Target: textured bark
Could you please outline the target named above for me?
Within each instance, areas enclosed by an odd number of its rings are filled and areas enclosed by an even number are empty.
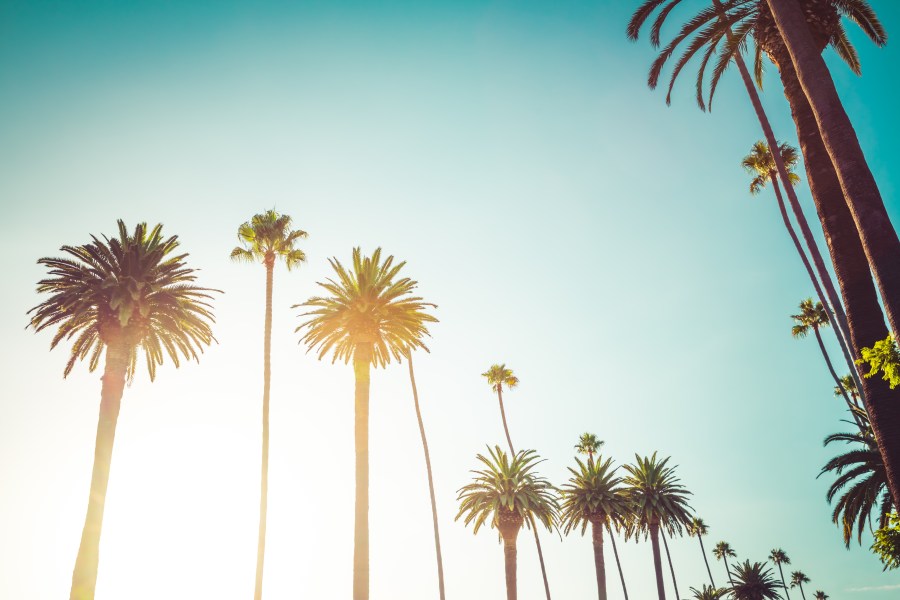
[[[702,540],[702,536],[698,533],[697,537],[700,544],[701,550],[702,555],[710,578],[711,585],[715,590],[716,588],[706,554],[705,553],[704,545]]]
[[[507,595],[507,600],[517,600],[517,579],[516,575],[517,567],[517,551],[515,539],[508,543],[504,538],[504,554],[505,576]]]
[[[676,578],[671,556],[666,539],[666,537],[663,530],[661,528],[660,533],[663,540],[665,552],[666,552],[668,564],[669,564],[674,588],[675,592],[675,598],[680,600],[680,595],[678,591]]]
[[[652,549],[655,573],[658,595],[659,600],[666,600],[659,544],[659,523],[651,523],[650,528],[650,534]]]
[[[598,596],[599,600],[607,600],[606,578],[603,543],[603,521],[599,519],[591,521],[595,568],[598,588]]]
[[[99,550],[103,517],[116,429],[124,387],[129,354],[121,342],[107,345],[98,422],[95,445],[94,459],[88,504],[83,532],[73,572],[70,600],[94,600],[99,562]]]
[[[269,440],[269,421],[271,362],[272,299],[273,289],[274,254],[266,256],[264,264],[266,271],[265,311],[264,334],[264,364],[263,375],[264,379],[263,396],[260,501],[257,559],[254,599],[261,600],[262,596],[266,532],[267,514]]]
[[[617,568],[620,578],[622,586],[624,598],[626,600],[628,600],[628,595],[623,573],[617,549],[615,538],[608,524],[607,525],[607,531],[609,535],[612,545],[617,566]]]
[[[438,520],[433,478],[429,449],[419,403],[411,352],[407,356],[409,372],[414,401],[416,415],[423,447],[429,490],[432,513],[438,577],[439,595],[440,600],[445,600],[445,592],[440,539],[439,533]]]
[[[369,600],[369,561],[368,502],[369,473],[368,454],[370,369],[373,349],[371,342],[357,344],[354,353],[355,395],[355,497],[353,575],[353,600]]]

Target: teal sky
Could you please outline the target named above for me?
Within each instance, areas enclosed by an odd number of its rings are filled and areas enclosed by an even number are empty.
[[[438,308],[430,353],[415,363],[435,472],[449,599],[502,597],[502,552],[495,535],[454,524],[456,490],[467,481],[477,452],[504,439],[495,398],[479,375],[493,362],[506,362],[523,381],[506,403],[514,443],[540,451],[545,476],[563,484],[578,433],[595,431],[618,464],[655,451],[671,456],[711,532],[705,544],[727,539],[742,559],[763,560],[777,546],[831,598],[887,600],[900,591],[900,574],[885,573],[866,547],[844,549],[817,472],[840,448],[822,449],[824,435],[848,428],[814,340],[793,341],[788,316],[812,291],[769,192],[751,198],[739,162],[761,133],[735,73],[726,75],[711,115],[697,110],[688,78],[670,107],[644,84],[653,52],[646,40],[630,44],[622,32],[636,1],[546,2],[145,2],[12,0],[0,4],[0,194],[6,231],[0,243],[8,267],[0,308],[4,389],[0,401],[0,597],[48,600],[65,596],[83,521],[99,398],[99,376],[80,367],[64,382],[65,349],[48,352],[50,336],[23,329],[42,271],[35,260],[115,229],[115,220],[160,222],[181,240],[204,284],[226,291],[216,303],[218,341],[197,364],[163,367],[152,386],[143,373],[125,393],[107,506],[98,598],[244,599],[252,593],[257,512],[264,270],[227,261],[239,223],[274,205],[308,233],[308,265],[276,273],[271,480],[266,598],[349,598],[352,545],[352,369],[306,356],[297,344],[295,304],[314,294],[332,256],[348,261],[353,245],[393,253]],[[436,596],[430,513],[420,445],[404,366],[373,373],[371,416],[372,600],[417,599]],[[852,29],[864,65],[861,79],[827,53],[838,87],[895,222],[900,130],[895,108],[897,43],[878,51]],[[596,594],[590,540],[543,535],[554,598],[586,598]],[[619,544],[631,598],[649,598],[654,589],[650,544]],[[707,580],[696,539],[671,541],[681,597]],[[523,533],[518,547],[521,600],[543,599],[533,542]],[[763,99],[780,138],[795,142],[794,128],[772,67]],[[890,34],[900,33],[900,7],[886,0],[871,0]],[[610,598],[623,598],[608,554]],[[805,183],[798,192],[814,218]],[[724,583],[724,567],[713,563],[713,574]]]

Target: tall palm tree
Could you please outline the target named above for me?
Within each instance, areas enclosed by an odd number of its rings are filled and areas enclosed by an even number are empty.
[[[593,460],[593,455],[599,452],[600,448],[604,445],[604,441],[599,439],[595,434],[585,432],[579,438],[579,442],[575,446],[575,450],[579,453],[588,455],[588,459],[589,461]]]
[[[410,380],[413,394],[416,415],[423,447],[432,512],[438,577],[439,595],[440,600],[445,600],[445,591],[442,560],[437,511],[430,455],[423,421],[420,409],[411,351],[406,354],[408,364]]]
[[[92,237],[92,242],[78,246],[61,246],[64,258],[40,258],[37,263],[47,267],[49,276],[38,283],[37,292],[50,296],[30,310],[30,326],[36,331],[56,327],[51,349],[64,340],[74,340],[63,375],[68,376],[77,361],[87,359],[89,371],[93,372],[104,358],[100,406],[89,498],[84,527],[73,573],[70,600],[92,600],[95,593],[103,515],[117,424],[125,383],[135,377],[139,353],[143,350],[150,379],[154,381],[157,366],[163,363],[166,353],[178,368],[182,358],[197,360],[200,352],[215,339],[210,328],[214,320],[210,301],[213,290],[194,285],[195,271],[184,263],[187,254],[173,254],[179,245],[176,236],[163,238],[161,224],[148,230],[146,223],[139,223],[131,234],[123,221],[118,220],[118,237]]]
[[[383,367],[415,348],[428,349],[421,339],[428,334],[426,324],[437,320],[424,310],[435,306],[412,294],[418,283],[406,277],[397,278],[405,262],[394,263],[393,255],[382,261],[381,249],[377,248],[370,257],[363,256],[358,246],[352,252],[352,269],[348,270],[336,258],[328,259],[337,277],[317,284],[329,294],[323,297],[314,297],[293,307],[310,309],[300,316],[308,319],[295,330],[302,332],[301,343],[307,344],[307,352],[315,349],[320,360],[331,352],[333,363],[340,359],[347,365],[352,359],[355,379],[355,486],[353,600],[368,600],[369,589],[368,484],[369,480],[368,443],[370,370],[372,366]]]
[[[787,600],[790,598],[787,588],[786,582],[784,577],[782,565],[790,565],[791,563],[790,558],[782,549],[778,548],[771,551],[769,557],[778,567],[782,583],[782,588],[784,589]]]
[[[232,250],[230,257],[233,261],[251,263],[261,262],[265,268],[266,277],[263,362],[263,391],[260,505],[257,557],[254,599],[261,600],[262,594],[267,514],[270,392],[273,277],[275,263],[281,259],[289,271],[306,261],[305,253],[294,246],[298,241],[307,237],[307,233],[301,230],[293,230],[291,216],[278,214],[274,209],[253,216],[251,220],[240,225],[238,229],[238,238],[241,245]]]
[[[820,590],[817,590],[814,594],[814,599],[817,600],[826,600],[830,597],[824,592]]]
[[[577,469],[567,468],[572,476],[560,490],[562,498],[560,509],[561,524],[566,535],[580,527],[583,536],[589,523],[591,525],[595,567],[599,600],[607,600],[605,561],[604,563],[603,530],[612,523],[621,525],[630,507],[621,487],[621,478],[616,476],[616,468],[612,466],[612,459],[594,461],[591,457],[585,464],[576,457]]]
[[[692,587],[690,589],[693,596],[693,600],[722,600],[728,592],[728,590],[724,588],[716,588],[713,586],[708,586],[704,584],[700,590]]]
[[[720,541],[715,546],[712,551],[717,560],[723,560],[726,568],[727,574],[732,587],[734,584],[728,562],[728,557],[735,558],[736,554],[728,542]]]
[[[688,535],[697,537],[700,544],[702,554],[710,579],[712,589],[718,589],[715,585],[704,547],[702,537],[708,534],[709,528],[702,519],[698,517],[694,517],[688,525]]]
[[[460,508],[455,520],[463,516],[465,525],[474,524],[474,534],[486,523],[498,530],[504,545],[505,573],[507,600],[517,600],[517,553],[516,540],[522,525],[535,526],[535,518],[552,531],[556,521],[556,514],[559,507],[549,482],[535,473],[534,468],[540,460],[533,450],[522,451],[510,457],[496,445],[489,453],[488,458],[480,454],[476,457],[486,467],[473,472],[475,477],[473,482],[461,488],[458,493]]]
[[[809,583],[810,579],[806,575],[800,571],[795,571],[791,573],[791,581],[790,588],[799,587],[803,600],[805,600],[805,594],[802,587],[804,583]]]
[[[665,600],[665,596],[659,542],[660,529],[665,528],[670,532],[681,531],[682,527],[690,521],[690,507],[686,501],[690,493],[675,475],[675,467],[666,466],[671,457],[659,460],[655,451],[651,457],[635,456],[635,465],[623,465],[628,474],[623,480],[627,497],[632,507],[632,513],[628,531],[629,535],[649,537],[651,541],[655,573],[659,600]]]
[[[779,590],[780,586],[771,574],[771,570],[766,568],[765,563],[744,561],[735,565],[734,572],[735,582],[730,590],[733,600],[782,600]]]
[[[519,380],[508,367],[504,364],[493,364],[486,372],[482,373],[493,390],[497,392],[502,422],[511,455],[516,455],[510,435],[505,413],[502,394],[503,388],[512,389],[518,385]],[[538,531],[536,526],[532,523],[531,528],[533,532],[547,600],[551,600],[549,585]]]
[[[834,387],[834,395],[842,397],[848,394],[857,410],[863,410],[860,404],[860,394],[854,378],[850,375],[845,375],[840,377],[838,385]]]

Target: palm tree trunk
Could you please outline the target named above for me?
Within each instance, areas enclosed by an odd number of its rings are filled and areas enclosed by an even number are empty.
[[[727,560],[727,556],[724,557],[724,561],[726,568],[726,572],[727,574],[732,588],[734,587],[734,583],[733,580]]]
[[[663,540],[665,550],[673,582],[673,586],[675,591],[675,596],[676,600],[680,599],[680,595],[678,591],[676,578],[674,569],[665,534],[662,528],[660,530],[660,534]]]
[[[504,553],[505,575],[507,595],[507,600],[517,600],[517,557],[516,536],[512,536],[510,540],[504,535]]]
[[[440,600],[445,600],[445,592],[441,550],[436,503],[432,470],[428,445],[419,403],[414,373],[412,357],[412,353],[410,350],[407,354],[409,372],[414,401],[416,415],[423,447],[427,474],[433,520],[433,525],[437,565],[439,592],[439,596]]]
[[[81,540],[73,572],[70,600],[94,600],[99,561],[99,549],[106,495],[108,486],[113,447],[128,363],[128,354],[123,344],[119,342],[107,345],[95,446],[94,459],[87,512]]]
[[[264,327],[264,375],[262,430],[261,475],[260,507],[256,572],[254,600],[261,600],[262,596],[267,514],[268,474],[270,386],[271,374],[271,344],[273,279],[274,261],[267,257],[265,262],[266,274],[265,320]]]
[[[836,385],[841,391],[843,397],[860,430],[864,428],[859,416],[854,409],[855,406],[844,389],[834,369],[825,347],[818,327],[813,327],[813,330],[827,367]]]
[[[790,600],[788,589],[786,585],[784,577],[781,563],[779,561],[778,566],[782,582],[786,597],[786,600]]]
[[[900,255],[900,240],[888,216],[881,196],[851,123],[843,107],[823,58],[813,43],[803,12],[795,0],[767,0],[804,92],[811,105],[826,148],[835,168],[881,295],[889,323],[895,335],[900,331],[900,271],[896,268]]]
[[[624,595],[625,600],[628,600],[628,595],[623,573],[620,561],[614,536],[608,523],[607,526],[607,531],[609,535],[612,545],[617,566],[618,572],[619,573]]]
[[[603,524],[600,520],[591,522],[592,530],[592,537],[594,554],[594,558],[599,600],[607,600],[606,579],[603,545]]]
[[[505,413],[502,396],[501,386],[498,383],[497,390],[498,398],[502,421],[503,426],[506,437],[510,450],[511,458],[515,455],[515,451],[511,439]]]
[[[666,600],[663,577],[660,551],[659,544],[659,530],[660,528],[658,523],[651,523],[650,528],[650,534],[652,549],[655,573],[658,595],[658,600]]]
[[[802,595],[803,600],[805,600],[805,594],[802,587],[802,583],[800,583],[799,585],[798,583],[801,593],[801,597]]]
[[[706,567],[710,578],[711,585],[715,590],[716,588],[706,554],[705,553],[704,545],[702,541],[702,535],[698,534],[697,536],[701,547],[701,552],[703,556]]]
[[[361,343],[356,345],[354,356],[355,394],[355,453],[356,457],[355,474],[354,550],[353,561],[353,600],[369,600],[369,566],[368,499],[369,477],[368,450],[370,369],[373,349],[371,343]]]

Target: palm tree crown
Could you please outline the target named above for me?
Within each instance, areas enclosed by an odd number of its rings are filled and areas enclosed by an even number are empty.
[[[791,331],[793,337],[798,338],[806,337],[810,331],[815,330],[829,325],[828,316],[821,302],[814,302],[810,297],[800,302],[800,313],[790,317],[796,322]]]
[[[482,376],[486,378],[494,391],[501,391],[504,387],[508,389],[516,387],[520,381],[513,373],[511,369],[508,369],[505,364],[493,364]]]
[[[820,590],[816,590],[814,594],[814,599],[817,600],[826,600],[830,597],[824,592]]]
[[[802,587],[803,583],[809,583],[810,579],[801,571],[795,571],[791,573],[791,581],[790,588],[798,587]]]
[[[196,271],[184,265],[187,254],[171,255],[179,245],[176,235],[164,240],[160,223],[148,231],[146,223],[139,223],[130,234],[123,221],[118,220],[119,237],[97,239],[80,246],[62,246],[66,258],[40,258],[38,263],[48,267],[50,277],[39,281],[37,293],[49,293],[50,297],[30,310],[30,326],[39,331],[58,325],[51,343],[53,349],[63,340],[75,339],[63,375],[70,373],[76,361],[88,358],[89,371],[94,371],[98,366],[104,347],[114,343],[121,344],[128,354],[127,376],[130,380],[135,374],[139,350],[143,350],[150,379],[154,380],[157,366],[162,364],[166,353],[177,367],[181,357],[198,360],[198,351],[215,340],[210,325],[215,322],[210,301],[215,290],[194,285]]]
[[[576,457],[577,469],[567,468],[573,477],[560,489],[562,500],[560,508],[562,525],[566,534],[580,526],[582,535],[585,533],[588,523],[593,522],[603,525],[611,523],[621,527],[628,512],[628,503],[620,486],[622,479],[616,476],[616,469],[612,465],[612,459],[594,461],[590,460],[585,464]]]
[[[380,247],[369,257],[363,257],[359,247],[353,249],[351,273],[336,258],[328,259],[337,276],[337,281],[328,278],[326,283],[317,283],[331,295],[327,297],[314,297],[294,307],[305,307],[313,309],[300,316],[310,318],[295,330],[307,329],[300,340],[311,350],[317,348],[319,360],[333,350],[332,362],[343,360],[346,364],[354,356],[357,344],[372,344],[372,364],[383,367],[391,362],[391,358],[398,360],[410,350],[420,348],[429,351],[422,338],[429,335],[426,323],[437,322],[436,318],[424,311],[437,306],[410,295],[418,283],[408,278],[394,279],[406,262],[394,263],[394,257],[390,256],[382,262]]]
[[[775,160],[767,144],[763,141],[758,141],[753,144],[750,153],[742,161],[741,165],[748,173],[754,176],[750,184],[750,193],[755,195],[760,193],[769,181],[777,181],[777,169]],[[799,160],[799,155],[796,148],[786,143],[782,143],[779,147],[784,165],[793,186],[800,182],[800,177],[793,171]]]
[[[724,598],[728,590],[724,588],[716,588],[703,584],[701,590],[691,587],[690,590],[693,596],[692,600],[720,600]]]
[[[690,493],[675,475],[675,467],[667,467],[670,456],[660,461],[655,451],[651,457],[635,456],[636,460],[635,465],[623,465],[628,474],[623,480],[632,509],[632,518],[628,525],[628,535],[637,535],[644,534],[645,538],[653,524],[660,524],[670,533],[679,532],[691,521],[690,507],[686,500]]]
[[[584,433],[580,436],[578,444],[575,445],[574,449],[579,453],[588,455],[591,460],[594,454],[598,453],[605,441],[598,439],[596,435],[591,433]]]
[[[735,558],[736,554],[728,542],[720,541],[715,546],[712,551],[717,560],[724,560],[728,558]]]
[[[238,231],[238,238],[242,245],[234,248],[230,256],[232,260],[243,262],[261,262],[268,266],[272,266],[277,258],[283,259],[287,269],[291,270],[306,260],[306,254],[293,246],[296,242],[307,237],[307,232],[300,230],[291,230],[292,220],[290,216],[280,214],[273,210],[269,210],[264,213],[254,215],[250,221],[242,224]]]
[[[764,563],[746,561],[736,565],[733,570],[734,583],[731,590],[732,596],[735,600],[782,600],[779,590],[782,586],[774,577],[770,569],[766,569]]]
[[[699,537],[707,535],[709,530],[708,526],[705,523],[701,517],[693,517],[687,526],[688,534],[693,537]]]

